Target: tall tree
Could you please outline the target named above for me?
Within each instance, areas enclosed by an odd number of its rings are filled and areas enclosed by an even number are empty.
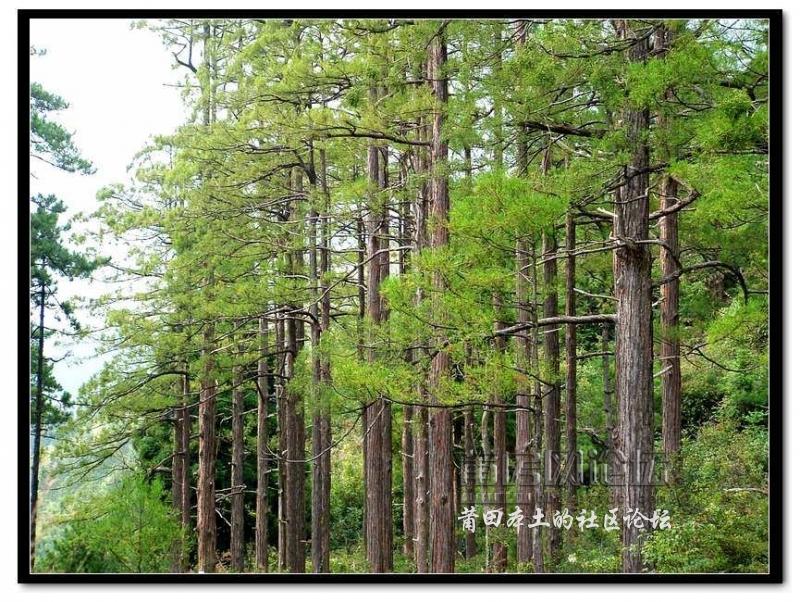
[[[431,483],[431,571],[435,573],[453,573],[455,566],[455,546],[452,460],[452,411],[437,401],[437,389],[450,378],[451,363],[443,334],[439,333],[435,341],[436,351],[431,364],[429,383],[433,408],[431,412],[431,447],[430,451]],[[449,177],[445,171],[448,158],[448,144],[444,132],[444,116],[447,108],[448,90],[448,81],[446,73],[447,49],[445,38],[446,23],[441,23],[428,46],[429,76],[436,103],[432,114],[431,141],[432,146],[431,217],[432,232],[430,245],[433,250],[446,249],[449,239],[448,223],[449,207]],[[439,322],[446,317],[446,309],[439,298],[448,284],[440,270],[435,270],[432,276],[432,301],[434,318]]]
[[[379,394],[367,404],[365,415],[365,453],[366,523],[365,534],[367,557],[372,572],[390,572],[392,567],[391,458],[391,406],[383,396]],[[369,333],[367,358],[371,363],[378,360],[378,348],[377,330],[385,316],[380,291],[381,284],[387,275],[385,260],[388,256],[388,241],[385,236],[387,219],[385,205],[381,192],[385,185],[386,155],[377,144],[369,144],[367,152],[367,174],[370,191],[368,213],[365,221],[366,239],[367,299],[367,328]],[[372,105],[377,104],[378,90],[373,84],[369,92]]]
[[[630,102],[623,109],[622,122],[626,124],[626,138],[631,160],[626,166],[620,202],[615,204],[614,235],[616,242],[614,257],[615,295],[617,299],[616,346],[615,350],[619,420],[622,441],[624,505],[626,510],[630,509],[649,516],[653,509],[653,486],[649,470],[653,457],[653,408],[651,262],[648,240],[650,152],[648,134],[650,116],[647,108],[636,107]],[[650,26],[636,27],[630,21],[617,21],[617,35],[630,44],[625,57],[630,64],[645,63],[649,56]],[[642,546],[644,533],[631,522],[622,530],[623,571],[639,573],[642,569]]]
[[[30,506],[30,563],[34,567],[42,440],[46,427],[65,421],[70,395],[61,389],[53,374],[54,360],[46,355],[46,339],[56,331],[47,323],[47,319],[67,319],[75,332],[79,327],[70,301],[59,298],[58,281],[87,277],[105,261],[88,253],[82,253],[71,250],[63,236],[71,229],[69,224],[59,224],[60,217],[66,210],[66,206],[53,195],[37,195],[31,198],[31,215],[30,296],[35,325],[30,332],[32,373],[31,429],[32,433]],[[92,164],[81,156],[71,134],[59,123],[51,118],[52,113],[67,109],[68,105],[63,98],[46,90],[35,81],[30,88],[30,149],[31,157],[65,172],[91,174],[94,170]]]

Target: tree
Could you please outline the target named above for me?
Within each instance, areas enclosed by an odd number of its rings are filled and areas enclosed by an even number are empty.
[[[45,355],[45,344],[48,337],[57,333],[69,336],[80,328],[72,303],[58,296],[58,280],[65,279],[86,278],[106,260],[91,253],[81,253],[71,250],[67,245],[63,235],[70,230],[70,224],[59,224],[59,218],[66,210],[66,206],[53,195],[38,194],[31,198],[31,222],[30,295],[35,325],[31,330],[32,395],[31,414],[32,444],[30,505],[30,550],[31,568],[35,562],[36,522],[41,458],[42,437],[45,429],[67,420],[70,403],[70,395],[63,391],[53,376],[54,359]],[[70,132],[48,115],[69,107],[61,97],[47,91],[39,83],[32,83],[30,95],[30,139],[31,157],[67,172],[90,174],[95,170],[90,162],[81,157]],[[61,330],[46,324],[46,317],[60,321],[66,319],[69,323],[68,330]]]

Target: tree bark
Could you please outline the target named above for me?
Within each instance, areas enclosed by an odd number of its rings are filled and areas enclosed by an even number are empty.
[[[391,571],[392,563],[391,463],[391,439],[387,444],[386,437],[391,435],[391,408],[388,401],[379,393],[367,406],[365,414],[366,422],[366,436],[364,448],[366,468],[365,479],[367,520],[365,533],[367,558],[371,572],[381,573]],[[380,194],[384,181],[383,150],[375,145],[369,145],[367,156],[367,172],[370,189],[368,213],[366,223],[366,246],[367,296],[366,303],[368,342],[367,360],[371,363],[378,361],[377,348],[379,344],[377,332],[384,317],[383,303],[380,293],[380,286],[388,271],[385,266],[384,250],[387,215]],[[376,103],[377,92],[374,87],[370,89],[371,103]]]
[[[544,368],[543,375],[546,382],[543,401],[544,423],[544,446],[543,459],[545,475],[545,513],[549,518],[560,508],[561,498],[560,494],[561,466],[561,419],[559,353],[559,337],[557,328],[548,326],[543,335]],[[554,232],[546,232],[543,237],[543,285],[544,289],[543,316],[545,320],[556,315],[558,302],[556,285],[557,275],[556,252],[557,246]],[[559,529],[552,528],[547,530],[547,550],[552,562],[557,564],[561,538]]]
[[[214,323],[210,322],[204,327],[203,340],[203,350],[205,357],[201,378],[198,417],[199,443],[199,458],[197,492],[198,567],[200,572],[214,572],[216,565],[216,529],[215,480],[217,444],[216,437],[216,381],[213,374],[215,366],[214,356],[211,352],[214,335]],[[210,21],[203,24],[203,60],[205,64],[205,77],[200,80],[201,89],[205,87],[206,102],[202,114],[203,125],[207,127],[215,120],[215,108],[213,98],[213,91],[216,84],[213,80],[214,68],[214,59],[209,42],[212,36]],[[209,284],[213,283],[213,276]]]
[[[183,480],[185,476],[185,465],[188,460],[183,447],[184,435],[184,411],[185,401],[183,397],[183,385],[184,377],[182,376],[175,382],[178,401],[172,412],[173,416],[173,452],[171,470],[171,491],[173,515],[182,523],[183,509]],[[183,532],[174,542],[171,570],[174,574],[183,572]]]
[[[192,507],[191,460],[190,444],[192,431],[192,415],[190,410],[191,402],[191,383],[188,373],[182,377],[183,393],[183,406],[180,411],[182,424],[182,434],[181,448],[184,459],[182,467],[181,486],[181,522],[185,536],[188,537],[192,529],[191,511]],[[189,571],[191,567],[188,553],[184,552],[182,556],[182,571]]]
[[[199,413],[199,464],[197,490],[197,504],[198,566],[200,572],[209,573],[215,572],[217,559],[216,554],[216,506],[215,502],[216,442],[216,382],[213,375],[215,363],[212,351],[214,336],[214,324],[209,322],[204,329],[203,344],[205,359],[202,372]]]
[[[576,499],[577,485],[579,481],[577,439],[577,356],[576,323],[566,323],[565,328],[565,344],[566,364],[565,387],[566,441],[566,506],[574,514],[576,510]],[[573,253],[575,249],[575,223],[573,214],[568,211],[566,219],[565,248],[566,259],[565,264],[565,316],[575,316],[575,257]]]
[[[414,512],[415,507],[414,464],[414,415],[412,406],[406,405],[403,409],[403,420],[401,440],[403,491],[403,552],[408,558],[413,560],[415,551],[414,540],[415,523]],[[410,199],[406,198],[402,211],[400,222],[400,232],[399,241],[402,246],[410,246],[412,242],[411,231]],[[408,190],[408,171],[405,157],[401,162],[401,176],[404,190]],[[402,250],[399,254],[399,270],[402,275],[407,271],[406,252]],[[413,363],[413,350],[409,349],[405,353],[405,358],[409,365]]]
[[[506,410],[500,406],[505,402],[496,388],[492,395],[493,413],[494,469],[494,494],[493,504],[494,508],[503,511],[504,517],[507,510],[507,466],[506,449],[507,445],[506,426]],[[498,541],[493,544],[492,563],[492,570],[496,572],[505,572],[508,561],[508,547],[504,542]],[[495,313],[498,317],[495,322],[494,327],[496,331],[501,330],[503,325],[499,318],[502,307],[502,301],[499,293],[493,293],[493,302]],[[501,337],[494,337],[494,347],[499,356],[505,349],[505,340]]]
[[[430,571],[429,553],[430,535],[430,484],[429,423],[428,408],[418,405],[414,410],[415,427],[414,450],[415,498],[415,554],[417,573],[426,573]]]
[[[43,282],[39,292],[39,307],[36,396],[35,400],[33,432],[33,442],[31,476],[30,511],[30,568],[33,573],[35,561],[36,530],[38,503],[41,450],[41,441],[43,428],[42,421],[44,409],[44,385],[43,381],[44,375],[44,324],[46,293],[46,288]]]
[[[442,406],[431,409],[431,571],[435,573],[449,573],[455,570],[455,510],[452,492],[452,420],[450,408]],[[447,79],[443,72],[448,57],[444,33],[447,24],[443,24],[428,46],[429,74],[436,102],[432,117],[432,157],[431,216],[433,223],[431,247],[437,249],[447,247],[449,240],[449,232],[447,223],[449,212],[448,176],[441,171],[446,168],[448,157],[448,145],[443,133],[444,113],[447,103]],[[434,345],[437,350],[431,364],[429,383],[432,404],[437,405],[438,388],[442,382],[450,379],[451,364],[443,334],[437,332],[434,336]],[[446,281],[440,270],[435,270],[432,276],[432,311],[437,323],[441,323],[447,309],[443,305],[440,292],[446,288]]]
[[[539,359],[538,297],[538,271],[536,265],[536,252],[535,243],[530,246],[530,276],[531,290],[530,319],[533,325],[529,334],[530,348],[530,369],[534,379],[533,390],[532,416],[533,420],[532,446],[531,453],[533,481],[533,508],[545,506],[544,480],[542,456],[544,426],[543,421],[543,405],[541,374]],[[544,573],[544,545],[541,528],[532,528],[532,556],[534,573]]]
[[[679,319],[679,277],[664,282],[661,286],[661,363],[662,431],[664,474],[666,483],[675,483],[678,477],[677,459],[680,448],[681,430],[681,377]],[[667,175],[662,178],[659,199],[659,208],[664,214],[659,221],[661,245],[660,250],[660,263],[662,278],[679,271],[678,212],[668,210],[677,204],[678,181]],[[672,42],[670,30],[662,23],[657,29],[654,39],[654,49],[661,57],[665,56]],[[663,148],[664,160],[669,162],[672,154],[671,149]],[[667,118],[662,113],[657,119],[662,126],[666,125]],[[673,91],[668,89],[665,95],[667,102],[674,97]]]
[[[330,316],[330,294],[324,290],[319,304],[312,302],[311,313],[318,321],[312,320],[312,388],[315,396],[314,403],[312,446],[313,462],[312,495],[312,564],[314,573],[329,573],[330,541],[330,448],[331,444],[330,413],[327,388],[330,383],[330,369],[329,358],[320,348],[320,339],[329,326]],[[322,233],[318,232],[321,218],[313,208],[310,215],[310,265],[309,272],[313,288],[312,294],[316,300],[320,292],[320,273],[324,281],[329,268],[329,247],[327,217],[329,206],[327,182],[327,163],[324,149],[320,149],[320,184],[325,204],[325,216],[321,219]],[[318,252],[320,259],[318,272],[316,259]],[[318,237],[321,233],[321,245]]]
[[[286,571],[296,573],[305,573],[305,416],[303,399],[295,389],[289,386],[285,399],[286,450],[285,521]],[[286,350],[285,383],[290,384],[295,374],[295,365],[304,337],[304,322],[296,314],[290,313],[286,320]],[[302,274],[303,266],[303,250],[289,251],[289,271],[291,275]],[[293,176],[293,191],[303,191],[303,171],[295,168]],[[292,209],[293,217],[292,221],[297,222],[298,212],[296,207]]]
[[[464,449],[463,453],[464,457],[463,467],[464,493],[464,503],[467,508],[475,507],[476,503],[476,453],[474,437],[474,412],[472,408],[464,410],[463,414],[464,420],[464,426],[463,443]],[[465,536],[465,558],[469,559],[473,557],[477,554],[477,549],[476,536],[474,532],[466,531]]]
[[[624,504],[622,485],[622,464],[620,457],[619,431],[617,427],[617,413],[614,406],[613,397],[614,392],[611,380],[609,354],[608,349],[611,326],[605,322],[602,326],[602,342],[603,390],[604,410],[606,426],[607,461],[608,481],[610,492],[609,500],[612,508],[622,508]]]
[[[662,409],[662,432],[666,482],[674,482],[677,476],[676,457],[680,449],[681,423],[681,375],[679,325],[679,279],[675,278],[661,285],[661,360],[663,373],[661,377]],[[671,274],[679,270],[677,258],[679,250],[678,243],[678,213],[670,213],[660,219],[660,235],[664,245],[660,250],[661,274]],[[666,209],[677,201],[677,181],[667,176],[663,180],[660,198],[660,209]]]
[[[261,572],[268,572],[269,568],[268,553],[268,524],[269,504],[268,493],[269,471],[269,448],[268,405],[274,379],[269,376],[270,369],[268,361],[269,347],[268,335],[269,331],[269,323],[267,318],[262,316],[259,320],[259,348],[258,373],[257,440],[257,481],[256,504],[256,539],[255,543],[256,571]]]
[[[531,371],[532,342],[530,337],[524,334],[515,338],[515,361],[518,372],[517,381],[516,404],[522,409],[515,412],[516,500],[518,506],[526,517],[532,516],[535,511],[534,479],[536,478],[531,450],[532,441],[531,426],[531,381],[528,376]],[[517,323],[531,322],[531,297],[530,293],[531,271],[535,266],[531,260],[528,241],[518,234],[515,247]],[[534,533],[524,523],[517,531],[517,561],[519,567],[533,561]],[[529,154],[528,149],[528,130],[523,124],[517,131],[516,168],[518,176],[524,178],[528,175]],[[521,53],[526,43],[526,20],[520,20],[515,23],[514,32],[517,48]]]
[[[647,137],[649,126],[649,110],[630,106],[624,108],[622,121],[627,124],[627,141],[631,156],[626,172],[631,173],[622,191],[622,202],[615,205],[614,237],[627,243],[615,248],[615,295],[618,301],[616,332],[616,388],[619,406],[619,419],[622,445],[624,498],[625,510],[637,510],[648,516],[652,512],[653,492],[650,469],[653,458],[652,341],[651,260],[648,245],[634,242],[648,238],[649,198],[649,150]],[[623,572],[640,573],[643,567],[641,549],[646,535],[646,530],[637,530],[632,524],[622,529],[623,547]],[[633,31],[627,21],[618,21],[617,26],[620,37],[632,43],[626,54],[629,63],[639,63],[647,60],[649,35],[642,31]]]
[[[276,346],[277,378],[279,383],[276,387],[276,401],[278,416],[279,443],[278,470],[278,570],[285,571],[287,567],[286,510],[286,485],[287,465],[285,451],[287,447],[287,407],[286,394],[287,374],[286,369],[287,359],[286,326],[288,320],[280,313],[276,319]]]
[[[245,492],[244,475],[244,410],[243,369],[241,365],[241,355],[244,351],[240,343],[238,350],[240,357],[235,360],[232,379],[232,436],[231,481],[231,538],[230,542],[231,568],[232,572],[244,572],[244,496]]]
[[[416,568],[418,573],[428,573],[430,569],[429,551],[430,547],[430,444],[429,414],[428,407],[418,406],[414,408],[414,438],[413,442],[414,458],[415,507],[414,511],[415,529],[415,552]],[[428,219],[430,200],[430,182],[428,177],[421,182],[415,207],[415,251],[418,257],[422,250],[429,245],[428,228]],[[417,174],[427,174],[430,170],[430,158],[428,148],[420,147],[416,152]],[[420,141],[429,139],[429,127],[421,121],[419,129]],[[422,383],[418,387],[420,399],[427,399],[426,387]],[[419,306],[423,299],[423,291],[420,287],[416,292],[416,301]],[[418,359],[421,355],[421,351],[417,350],[415,354]]]
[[[305,573],[305,426],[303,401],[297,392],[290,388],[286,396],[286,450],[285,525],[286,571],[294,573]],[[300,346],[299,342],[302,338],[303,327],[302,320],[289,316],[286,320],[286,380],[288,384],[294,376],[296,361]]]
[[[531,370],[531,339],[526,333],[515,338],[516,367],[520,371],[517,380],[516,405],[520,408],[516,412],[516,444],[515,448],[516,462],[516,502],[527,518],[535,514],[534,495],[534,469],[531,451],[532,438],[530,426],[531,422],[531,382],[527,375]],[[531,322],[530,299],[530,252],[526,241],[518,236],[516,244],[516,288],[517,322]],[[525,523],[517,531],[517,565],[531,562],[533,555],[533,535],[532,530]]]

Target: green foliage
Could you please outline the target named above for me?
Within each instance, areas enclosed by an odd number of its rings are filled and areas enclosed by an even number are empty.
[[[670,509],[672,529],[655,531],[645,549],[647,559],[658,572],[765,572],[768,567],[768,535],[767,458],[767,432],[761,428],[736,429],[735,425],[724,421],[701,428],[696,438],[685,441],[682,456],[682,481],[673,489],[662,493],[660,504]]]
[[[39,83],[33,82],[30,89],[31,147],[33,156],[67,172],[93,173],[94,169],[91,163],[80,156],[79,152],[72,139],[73,134],[68,131],[59,123],[50,119],[48,114],[68,108],[68,103],[61,97],[44,89]]]
[[[751,489],[763,489],[768,398],[768,209],[766,28],[762,22],[668,21],[672,46],[641,63],[630,61],[613,23],[599,20],[553,20],[527,23],[524,42],[513,24],[497,20],[450,20],[447,25],[449,100],[441,105],[430,92],[426,49],[443,24],[435,21],[269,19],[164,21],[150,25],[187,69],[184,94],[192,115],[178,130],[157,137],[134,158],[132,185],[111,185],[98,193],[101,237],[128,245],[116,291],[93,305],[106,318],[100,349],[110,360],[81,390],[74,418],[62,427],[53,450],[54,465],[80,480],[116,468],[119,455],[151,474],[165,469],[173,453],[171,410],[184,400],[177,380],[187,373],[194,417],[201,388],[215,382],[218,438],[215,480],[219,490],[230,486],[232,373],[242,369],[245,400],[246,534],[252,535],[256,475],[256,385],[260,361],[266,363],[269,459],[282,455],[276,405],[287,394],[303,405],[308,433],[315,415],[328,412],[331,420],[331,571],[364,573],[362,408],[377,398],[388,399],[393,415],[393,501],[401,497],[400,415],[407,404],[435,402],[457,409],[466,404],[515,403],[520,386],[556,377],[540,355],[538,369],[517,355],[522,337],[497,337],[494,331],[517,323],[519,310],[541,313],[543,296],[557,294],[556,314],[565,312],[564,221],[568,211],[577,221],[576,315],[616,312],[612,214],[634,153],[622,111],[648,109],[651,125],[640,137],[651,151],[650,206],[656,211],[661,177],[676,178],[679,199],[697,198],[679,213],[680,289],[684,456],[683,488],[665,490],[660,502],[673,513],[673,530],[655,533],[648,547],[648,571],[763,571],[767,500]],[[40,566],[63,570],[165,570],[174,538],[160,485],[141,482],[114,485],[117,497],[130,497],[154,519],[154,532],[132,519],[117,544],[102,548],[102,536],[135,510],[106,492],[92,501],[109,512],[66,528],[45,552]],[[604,377],[615,383],[613,360],[605,375],[601,326],[583,323],[578,329],[578,448],[599,457],[608,452]],[[33,227],[36,283],[88,276],[101,262],[90,254],[74,254],[61,242],[69,227],[57,222],[64,206],[53,197],[37,197]],[[619,535],[599,529],[569,535],[546,569],[559,572],[619,572]],[[386,217],[390,269],[379,290],[385,320],[373,322],[362,298],[373,263],[364,244],[377,212]],[[65,131],[43,117],[37,121],[44,152],[67,169],[88,171]],[[508,527],[489,531],[478,526],[479,555],[457,561],[457,572],[485,571],[487,546],[499,541],[509,546],[509,570],[531,571],[515,558],[515,534]],[[428,170],[432,111],[442,111],[449,160]],[[429,209],[433,176],[445,176],[449,185],[448,217],[438,223]],[[551,288],[542,283],[543,234],[557,239],[558,274]],[[579,507],[605,509],[609,503],[607,486],[580,487]],[[297,354],[289,358],[276,322],[304,324]],[[43,115],[66,105],[37,88],[31,105]],[[658,344],[658,249],[652,247],[654,332]],[[318,323],[323,295],[330,300],[330,320],[317,345],[311,328]],[[229,498],[219,499],[218,542],[227,545]],[[446,351],[451,371],[431,385],[431,360]],[[141,532],[150,541],[164,534],[144,561],[135,540]],[[395,572],[413,571],[395,536]],[[425,239],[444,225],[449,242],[432,249]],[[331,251],[326,273],[311,273],[312,258],[320,268],[323,246]],[[317,382],[316,361],[331,365],[331,382]],[[276,540],[277,496],[270,496],[270,535]],[[509,451],[516,447],[513,412],[506,420]],[[654,22],[630,21],[636,33],[652,35]],[[402,508],[395,502],[392,520],[399,535]],[[267,484],[277,491],[279,475],[274,463]],[[367,172],[378,156],[380,186]],[[47,394],[59,397],[45,365]],[[190,470],[194,478],[197,441],[192,440]],[[520,259],[530,266],[519,284]],[[607,353],[614,353],[613,326]],[[745,521],[756,526],[748,539]]]
[[[127,573],[164,572],[169,570],[172,553],[186,544],[180,527],[165,500],[165,494],[160,480],[147,481],[139,474],[124,477],[92,494],[84,492],[74,498],[65,500],[59,513],[58,523],[51,526],[47,536],[38,548],[37,571],[79,573],[86,572],[104,573],[109,572]]]

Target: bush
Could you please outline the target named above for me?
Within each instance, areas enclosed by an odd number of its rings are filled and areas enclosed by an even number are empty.
[[[146,481],[141,475],[132,475],[124,478],[97,494],[76,496],[63,503],[59,515],[70,517],[66,523],[53,527],[54,531],[37,549],[39,553],[35,567],[38,572],[94,573],[117,572],[169,572],[175,543],[185,544],[180,525],[173,517],[170,506],[166,503],[161,480]]]
[[[722,422],[701,427],[695,440],[686,440],[684,444],[682,482],[675,487],[660,492],[659,507],[670,509],[672,529],[655,531],[645,547],[645,555],[649,563],[659,572],[764,572],[768,570],[768,557],[767,436],[766,430],[756,427],[741,429],[735,423]]]

